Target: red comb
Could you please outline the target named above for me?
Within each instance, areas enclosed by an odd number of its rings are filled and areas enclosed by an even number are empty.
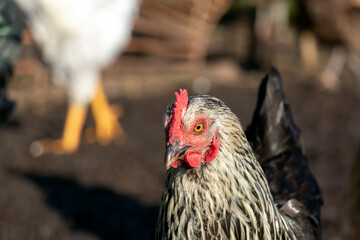
[[[176,99],[174,111],[174,115],[177,116],[181,116],[181,114],[184,108],[186,108],[188,104],[188,94],[186,89],[184,90],[180,89],[180,93],[179,95],[176,91],[175,93]]]
[[[184,90],[180,89],[180,94],[176,92],[175,91],[176,100],[175,104],[174,113],[171,125],[172,127],[172,131],[173,131],[177,132],[181,127],[181,117],[183,110],[187,107],[188,103],[188,94],[186,90]]]

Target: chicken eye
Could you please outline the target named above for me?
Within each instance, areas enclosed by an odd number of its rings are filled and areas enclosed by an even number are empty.
[[[203,131],[204,125],[203,123],[198,123],[194,128],[194,132],[197,133],[201,133]]]

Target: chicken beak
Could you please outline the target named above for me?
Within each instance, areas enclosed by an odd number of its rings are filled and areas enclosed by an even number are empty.
[[[171,144],[167,146],[165,154],[164,162],[166,169],[169,169],[177,159],[184,155],[187,149],[191,148],[191,146],[187,146],[179,147],[179,144],[177,144],[171,145]]]

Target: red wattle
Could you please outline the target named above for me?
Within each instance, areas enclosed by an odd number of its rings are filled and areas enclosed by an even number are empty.
[[[207,163],[211,161],[217,156],[220,147],[221,141],[218,132],[216,132],[213,138],[209,149],[205,152],[204,157],[204,162]]]
[[[186,155],[185,156],[184,160],[188,163],[190,167],[196,167],[200,165],[201,164],[202,156],[201,152],[192,152],[194,153],[190,153]]]
[[[180,162],[179,161],[175,161],[172,166],[174,168],[178,168],[180,166]]]

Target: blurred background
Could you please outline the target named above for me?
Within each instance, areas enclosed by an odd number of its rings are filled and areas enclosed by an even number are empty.
[[[356,230],[359,216],[360,128],[360,0],[206,0],[158,1],[143,0],[138,17],[135,22],[131,39],[125,52],[113,63],[103,71],[104,86],[111,103],[122,105],[125,113],[120,120],[127,134],[127,141],[122,144],[112,144],[106,147],[95,144],[82,144],[75,154],[62,156],[46,155],[34,159],[29,153],[29,146],[32,141],[41,137],[60,137],[67,108],[66,94],[63,89],[53,84],[48,68],[41,59],[29,30],[19,22],[21,45],[17,55],[2,82],[7,84],[6,96],[17,104],[10,117],[0,128],[0,239],[8,240],[33,239],[72,239],[76,240],[115,239],[149,239],[154,231],[166,169],[163,165],[164,143],[164,133],[162,119],[166,106],[174,100],[174,92],[181,88],[187,88],[190,95],[209,94],[222,99],[237,115],[245,128],[250,121],[256,104],[258,84],[271,65],[276,66],[282,75],[285,92],[291,106],[296,123],[302,132],[302,140],[309,164],[321,188],[325,203],[322,210],[323,239],[359,239]],[[3,54],[10,49],[1,38]],[[84,127],[93,125],[93,119],[89,115]],[[1,11],[6,12],[6,4],[0,4]]]

